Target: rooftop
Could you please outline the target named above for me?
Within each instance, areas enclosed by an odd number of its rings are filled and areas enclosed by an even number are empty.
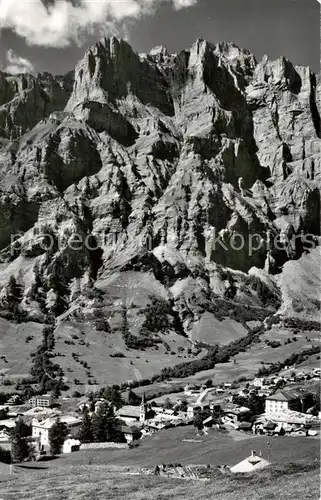
[[[124,406],[118,410],[117,409],[116,415],[119,417],[130,417],[139,418],[140,414],[140,406],[128,405],[126,405]]]
[[[281,401],[290,401],[295,400],[303,396],[303,394],[297,391],[293,390],[280,390],[273,394],[271,395],[266,398],[266,400]]]
[[[235,405],[231,403],[224,406],[223,411],[226,412],[235,414],[239,414],[251,412],[251,411],[248,407]]]
[[[231,468],[231,472],[238,473],[249,472],[257,470],[265,467],[271,464],[271,463],[262,457],[257,455],[253,452],[251,455],[242,461]]]
[[[59,416],[60,421],[68,425],[74,425],[78,424],[82,422],[82,419],[80,418],[75,417],[71,415],[66,415],[62,416],[58,415],[57,416],[53,416],[46,419],[40,422],[38,422],[35,418],[31,424],[35,427],[40,427],[44,429],[50,429],[54,424]]]
[[[48,394],[43,394],[45,395],[40,395],[32,396],[31,399],[51,399],[49,400],[53,399],[52,395]]]
[[[1,427],[10,428],[14,428],[15,426],[15,420],[11,419],[3,419],[5,420],[0,420],[0,429]]]
[[[123,426],[122,425],[121,430],[124,434],[133,434],[137,433],[137,430],[128,426]]]

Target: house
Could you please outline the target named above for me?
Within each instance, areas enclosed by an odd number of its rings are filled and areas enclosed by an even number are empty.
[[[70,453],[75,451],[79,451],[80,447],[80,441],[71,437],[72,436],[68,436],[63,445],[62,453],[67,454],[65,453]]]
[[[285,410],[289,410],[296,411],[304,413],[309,406],[310,395],[302,393],[298,391],[290,390],[280,390],[275,393],[267,397],[265,403],[265,411],[266,415],[268,415],[281,412]]]
[[[195,404],[190,404],[192,405],[188,405],[187,410],[187,418],[190,419],[194,418],[195,414],[200,410],[201,410],[201,408],[200,406]]]
[[[116,416],[123,421],[128,425],[138,423],[140,422],[140,407],[138,406],[128,405],[124,405],[123,407],[116,411]]]
[[[5,419],[0,421],[0,431],[3,430],[8,430],[14,428],[16,424],[15,423],[15,419],[12,419],[8,418],[10,419]]]
[[[251,422],[247,422],[243,421],[245,422],[240,422],[238,425],[237,429],[239,430],[246,431],[251,431],[252,429],[253,424]]]
[[[193,384],[188,384],[184,387],[184,391],[185,395],[191,395],[197,391],[197,387]]]
[[[29,401],[30,405],[33,407],[51,407],[54,403],[54,398],[49,394],[44,394],[46,395],[38,396],[33,396]]]
[[[107,402],[106,400],[101,398],[102,399],[100,399],[94,403],[94,409],[95,413],[97,413],[100,407],[106,404]]]
[[[204,420],[202,422],[204,430],[206,431],[210,428],[212,428],[215,423],[216,423],[212,416],[210,416]]]
[[[227,404],[223,409],[223,411],[224,417],[234,422],[235,423],[243,421],[250,417],[252,413],[250,409],[248,407],[240,406],[233,404]]]
[[[10,434],[9,429],[8,429],[5,428],[0,431],[0,444],[1,442],[1,441],[5,441],[9,439]]]
[[[274,377],[273,380],[273,384],[275,385],[279,384],[279,388],[280,387],[282,383],[283,388],[285,386],[287,382],[286,378],[282,377],[284,376],[280,376],[278,377]]]
[[[266,379],[261,377],[259,378],[255,378],[253,381],[253,386],[255,387],[262,388],[266,383]]]
[[[245,473],[255,471],[266,467],[272,464],[261,456],[258,456],[254,450],[253,450],[250,456],[244,460],[234,466],[229,470],[234,473]]]
[[[17,405],[21,403],[21,396],[17,394],[16,394],[14,395],[13,395],[8,399],[7,404],[10,405]]]
[[[140,438],[141,434],[136,428],[126,426],[122,426],[121,428],[121,432],[123,433],[127,443],[129,443]]]
[[[50,430],[57,420],[58,416],[53,416],[39,422],[35,417],[32,421],[32,436],[33,440],[38,442],[39,450],[44,450],[49,449],[49,432]],[[68,431],[71,435],[75,435],[79,430],[81,426],[82,420],[81,418],[70,416],[72,415],[65,415],[63,416],[59,416],[60,421],[66,424]]]
[[[51,414],[57,415],[57,414],[61,412],[58,412],[48,407],[33,407],[23,413],[24,417],[40,417],[42,421],[43,419],[43,418],[47,416],[47,418]]]
[[[144,423],[146,419],[150,417],[154,413],[150,406],[146,404],[145,399],[145,395],[142,396],[142,401],[140,406],[128,405],[124,405],[123,407],[116,411],[116,416],[123,421],[127,425],[138,423]]]
[[[213,402],[210,403],[210,410],[215,414],[216,414],[220,415],[222,411],[221,404],[221,403],[213,401]]]
[[[249,396],[250,392],[248,389],[244,388],[242,389],[238,392],[238,395],[245,398]]]
[[[11,442],[9,429],[4,429],[0,430],[0,448],[11,451],[11,448],[12,442]]]
[[[277,425],[275,422],[272,422],[270,421],[268,422],[263,426],[265,431],[266,432],[270,433],[274,431],[276,429]]]
[[[7,416],[9,410],[8,406],[1,406],[0,404],[0,420],[5,419]]]
[[[143,431],[145,430],[151,434],[153,434],[168,427],[169,424],[170,423],[157,420],[149,420],[145,425],[144,423],[144,427]]]

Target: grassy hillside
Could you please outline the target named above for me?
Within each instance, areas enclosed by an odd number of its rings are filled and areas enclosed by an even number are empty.
[[[18,324],[16,323],[12,323],[0,317],[0,373],[4,375],[4,378],[9,378],[14,380],[14,378],[27,376],[30,366],[30,353],[36,349],[37,345],[41,343],[42,335],[43,325],[31,322]],[[0,391],[2,391],[4,387],[1,387],[1,376],[0,378]]]
[[[229,476],[223,475],[218,471],[213,474],[213,478],[210,482],[190,481],[151,476],[144,476],[131,474],[127,471],[116,467],[100,466],[74,466],[50,470],[22,472],[11,480],[2,484],[1,495],[7,500],[44,500],[96,500],[109,499],[148,500],[152,499],[167,500],[174,498],[178,500],[198,499],[233,500],[240,498],[248,500],[294,500],[316,500],[319,496],[319,464],[303,463],[290,465],[274,466],[249,476],[245,475]]]
[[[179,462],[183,464],[209,464],[217,466],[225,464],[231,467],[251,454],[251,450],[262,451],[263,457],[267,458],[268,452],[267,441],[270,441],[271,459],[273,463],[283,464],[287,462],[318,459],[320,455],[320,438],[297,437],[287,436],[281,438],[252,435],[233,430],[226,432],[212,429],[206,437],[196,437],[193,425],[165,430],[141,441],[138,447],[129,450],[122,449],[89,450],[77,452],[71,456],[64,456],[56,461],[50,463],[50,467],[58,467],[69,464],[78,465],[92,464],[126,466],[152,467],[159,463],[168,463]]]

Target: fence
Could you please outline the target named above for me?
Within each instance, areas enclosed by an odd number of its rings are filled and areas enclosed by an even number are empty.
[[[81,444],[80,449],[83,450],[99,449],[114,448],[118,448],[127,449],[129,444],[125,443],[107,442],[103,442],[101,443],[85,443]]]

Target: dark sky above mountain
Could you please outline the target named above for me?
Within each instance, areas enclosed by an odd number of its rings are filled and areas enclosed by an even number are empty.
[[[1,60],[2,68],[14,72],[25,70],[37,72],[48,71],[55,73],[63,73],[73,68],[88,46],[92,45],[105,31],[106,35],[118,33],[125,35],[135,50],[142,52],[147,52],[156,45],[166,45],[170,52],[177,52],[185,48],[189,48],[198,37],[214,42],[223,40],[232,41],[242,47],[250,49],[259,60],[266,53],[271,59],[283,55],[298,65],[310,65],[314,71],[319,72],[320,64],[320,4],[315,0],[140,0],[139,6],[136,0],[123,0],[117,3],[113,0],[101,0],[97,2],[86,0],[70,3],[63,1],[57,3],[51,2],[51,10],[46,10],[40,0],[29,2],[22,0],[2,0],[0,6],[0,18],[4,18],[1,43]],[[83,5],[83,10],[72,5]],[[105,5],[109,13],[102,12]],[[141,4],[146,5],[143,11]]]

